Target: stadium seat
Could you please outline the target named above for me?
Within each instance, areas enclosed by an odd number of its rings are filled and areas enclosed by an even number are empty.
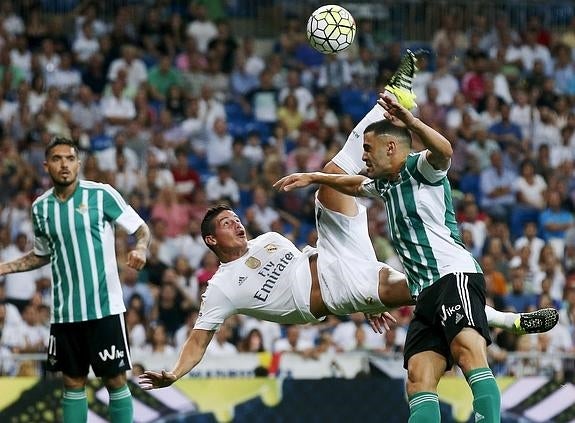
[[[349,114],[355,123],[359,122],[374,105],[377,99],[377,93],[370,91],[366,91],[355,89],[345,89],[340,92],[339,100],[341,107],[341,111],[345,114]]]

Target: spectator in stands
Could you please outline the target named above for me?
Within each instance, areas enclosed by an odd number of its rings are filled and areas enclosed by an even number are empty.
[[[546,244],[541,250],[537,268],[534,274],[534,292],[542,292],[541,284],[542,286],[544,279],[549,279],[550,284],[549,293],[553,298],[559,298],[563,295],[563,291],[566,281],[565,273],[561,266],[561,261],[558,256],[554,247],[552,244]]]
[[[504,297],[504,301],[506,309],[516,312],[523,312],[535,310],[537,305],[535,295],[531,293],[526,292],[524,280],[525,272],[523,268],[519,266],[510,269],[510,279],[511,291]]]
[[[102,116],[101,110],[97,102],[91,89],[86,85],[79,85],[75,100],[72,103],[70,112],[71,122],[79,127],[83,130],[89,133],[94,129],[99,122],[101,122]]]
[[[290,69],[287,74],[287,86],[281,89],[279,93],[279,102],[283,104],[285,100],[290,94],[295,96],[297,103],[297,109],[302,116],[306,116],[308,110],[314,101],[314,97],[308,88],[302,85],[300,72],[295,69]]]
[[[533,221],[538,221],[540,212],[545,208],[545,198],[544,194],[547,189],[547,184],[542,176],[535,173],[535,164],[529,160],[524,160],[520,165],[520,173],[514,183],[514,191],[516,195],[516,203],[512,211],[510,224],[512,238],[517,238],[521,233],[526,222]]]
[[[303,115],[299,112],[298,103],[296,96],[292,94],[288,94],[279,108],[277,113],[278,117],[278,124],[282,125],[286,130],[288,137],[296,138],[304,119]]]
[[[551,190],[547,192],[547,205],[546,209],[542,211],[539,218],[540,230],[542,238],[546,241],[557,242],[562,244],[565,238],[566,232],[575,225],[575,220],[572,214],[562,206],[562,198],[561,193],[555,190]]]
[[[304,357],[312,357],[314,352],[314,345],[308,340],[301,337],[300,327],[297,325],[285,325],[285,335],[274,342],[273,351],[279,353],[287,352],[300,354]]]
[[[123,91],[126,86],[119,78],[112,81],[110,94],[103,97],[101,101],[101,112],[106,125],[106,133],[111,136],[113,136],[119,131],[125,128],[125,127],[130,121],[136,117],[136,109],[133,101],[123,95]]]
[[[154,359],[154,357],[170,357],[176,355],[176,350],[170,343],[170,339],[171,335],[168,331],[165,325],[161,323],[158,323],[153,326],[149,342],[141,349],[150,359]]]
[[[213,338],[207,347],[205,353],[208,356],[223,357],[227,357],[235,355],[238,353],[237,347],[232,343],[230,341],[232,333],[230,319],[226,319],[215,333]]]
[[[528,246],[530,250],[530,257],[529,260],[531,270],[537,269],[541,250],[545,244],[545,241],[538,236],[538,221],[527,221],[523,227],[523,236],[516,239],[514,247],[517,251],[526,246]]]
[[[213,169],[221,165],[228,164],[232,157],[232,147],[233,139],[231,135],[229,134],[226,121],[222,118],[216,118],[211,129],[208,133],[206,143],[206,156],[207,164]]]
[[[150,69],[147,80],[151,96],[155,101],[165,102],[168,91],[172,85],[179,86],[181,83],[181,76],[178,70],[172,66],[172,59],[168,54],[163,54],[160,58],[158,64]]]
[[[437,89],[438,94],[436,100],[437,104],[444,106],[448,106],[452,104],[455,96],[460,90],[458,79],[453,75],[450,69],[450,60],[448,55],[440,53],[437,54],[436,61],[436,68],[428,85],[434,84]],[[427,90],[424,99],[424,103],[427,102]]]
[[[239,352],[258,353],[266,351],[266,349],[264,345],[262,333],[256,328],[251,329],[245,337],[241,339],[238,350]]]
[[[469,158],[477,162],[479,170],[483,171],[489,168],[492,162],[491,157],[493,153],[501,151],[497,143],[489,134],[486,127],[481,124],[476,124],[473,128],[473,137],[467,149],[467,153],[469,154]]]
[[[523,134],[519,125],[511,121],[511,109],[509,105],[505,103],[501,103],[499,107],[500,113],[500,119],[498,119],[492,124],[488,126],[489,135],[497,142],[502,150],[505,151],[509,148],[513,147],[523,149],[525,148]]]
[[[236,138],[233,143],[232,148],[232,158],[229,164],[232,179],[237,182],[240,190],[240,197],[242,200],[242,206],[245,200],[246,201],[256,176],[257,168],[252,161],[244,155],[244,143],[242,139]]]
[[[173,339],[174,340],[174,344],[177,349],[181,348],[186,340],[196,321],[198,316],[198,312],[199,312],[197,308],[192,307],[188,312],[186,318],[185,322],[176,332]]]
[[[146,330],[144,325],[142,321],[142,317],[138,310],[134,308],[128,308],[125,314],[126,325],[126,329],[128,334],[129,344],[131,349],[140,350],[145,346],[146,342]]]
[[[160,288],[159,295],[151,314],[153,320],[164,327],[168,337],[172,338],[177,329],[184,323],[187,311],[191,305],[190,300],[185,297],[177,284],[177,276],[171,267],[164,271]]]
[[[126,83],[128,89],[135,91],[143,83],[147,81],[148,77],[148,73],[145,65],[143,61],[137,57],[138,53],[137,48],[133,45],[124,45],[122,48],[122,56],[112,61],[108,73],[108,79],[112,81],[116,81],[121,70],[125,71],[127,76]]]
[[[191,2],[192,12],[192,16],[193,18],[186,28],[186,35],[194,38],[201,53],[207,53],[209,42],[218,36],[218,29],[214,22],[209,19],[207,15],[207,10],[205,5],[199,2]]]
[[[120,279],[122,283],[123,300],[125,304],[130,304],[132,297],[137,296],[141,299],[143,307],[143,312],[147,313],[152,309],[155,300],[154,295],[148,283],[142,283],[138,281],[138,272],[127,266],[125,266],[120,269]]]
[[[206,182],[206,187],[207,199],[212,202],[226,201],[233,205],[238,205],[240,200],[240,192],[238,184],[232,179],[229,165],[226,164],[222,164],[217,167],[217,173],[214,175],[209,177]]]
[[[537,151],[540,146],[544,144],[549,146],[550,150],[553,148],[562,144],[562,140],[559,128],[556,124],[554,111],[549,106],[543,105],[538,107],[539,115],[539,120],[534,123],[532,146],[532,151]]]
[[[155,203],[152,208],[151,215],[152,219],[163,220],[166,224],[166,231],[165,235],[170,238],[174,238],[185,233],[189,224],[190,218],[187,205],[183,203],[174,186],[166,186],[161,189]]]
[[[46,277],[50,277],[49,268],[40,268],[26,272],[10,274],[4,276],[5,300],[14,305],[21,311],[26,307],[36,292],[36,281],[41,278]],[[29,239],[26,233],[18,233],[15,238],[14,242],[1,249],[0,250],[0,262],[6,262],[14,260],[20,257],[30,250],[30,244]]]
[[[339,351],[368,350],[382,350],[385,346],[385,341],[381,334],[377,334],[372,331],[365,319],[364,313],[353,313],[349,315],[349,319],[344,320],[337,324],[332,333],[332,339],[334,343]]]
[[[514,173],[503,166],[502,154],[498,151],[493,151],[490,155],[491,165],[482,171],[480,175],[481,203],[482,208],[491,216],[507,221],[510,215],[511,210],[515,202],[514,189],[513,184],[516,177]]]

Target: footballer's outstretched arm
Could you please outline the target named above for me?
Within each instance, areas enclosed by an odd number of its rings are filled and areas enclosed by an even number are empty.
[[[50,255],[42,256],[37,255],[33,252],[35,251],[31,251],[19,258],[9,262],[0,263],[0,276],[7,274],[14,273],[23,272],[35,269],[44,266],[50,262]]]
[[[322,184],[334,189],[344,194],[357,197],[365,196],[363,189],[363,183],[367,178],[361,175],[331,174],[320,172],[312,172],[308,173],[295,173],[285,176],[272,185],[279,191],[290,191],[294,189],[306,187],[313,184]]]
[[[169,386],[189,372],[200,362],[215,332],[214,330],[193,329],[184,344],[180,353],[178,360],[171,371],[162,370],[161,372],[150,371],[146,371],[140,376],[139,384],[145,390],[155,389]]]

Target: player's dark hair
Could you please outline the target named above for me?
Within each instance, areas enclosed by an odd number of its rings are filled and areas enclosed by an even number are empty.
[[[231,207],[227,205],[223,204],[219,204],[208,209],[202,221],[201,226],[201,233],[202,237],[205,243],[205,238],[210,235],[213,235],[215,230],[213,222],[218,215],[224,211],[228,210],[229,211],[233,211]]]
[[[47,158],[51,150],[55,147],[59,145],[68,145],[74,148],[76,155],[78,151],[77,143],[70,139],[64,137],[60,137],[56,136],[52,138],[48,144],[45,149],[45,157]]]
[[[393,124],[387,119],[383,119],[372,123],[365,128],[364,133],[365,134],[372,132],[377,136],[387,135],[393,137],[410,147],[411,147],[412,141],[411,133],[408,129],[404,127],[400,127]]]

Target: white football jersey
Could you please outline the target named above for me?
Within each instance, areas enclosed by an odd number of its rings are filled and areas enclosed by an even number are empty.
[[[288,239],[276,232],[270,232],[248,241],[248,250],[245,255],[231,262],[221,264],[218,270],[209,282],[208,287],[202,298],[202,302],[195,329],[216,330],[226,318],[234,314],[243,314],[263,320],[287,324],[297,324],[321,321],[311,314],[310,309],[311,275],[309,265],[309,256],[315,252],[310,248],[302,252]]]

